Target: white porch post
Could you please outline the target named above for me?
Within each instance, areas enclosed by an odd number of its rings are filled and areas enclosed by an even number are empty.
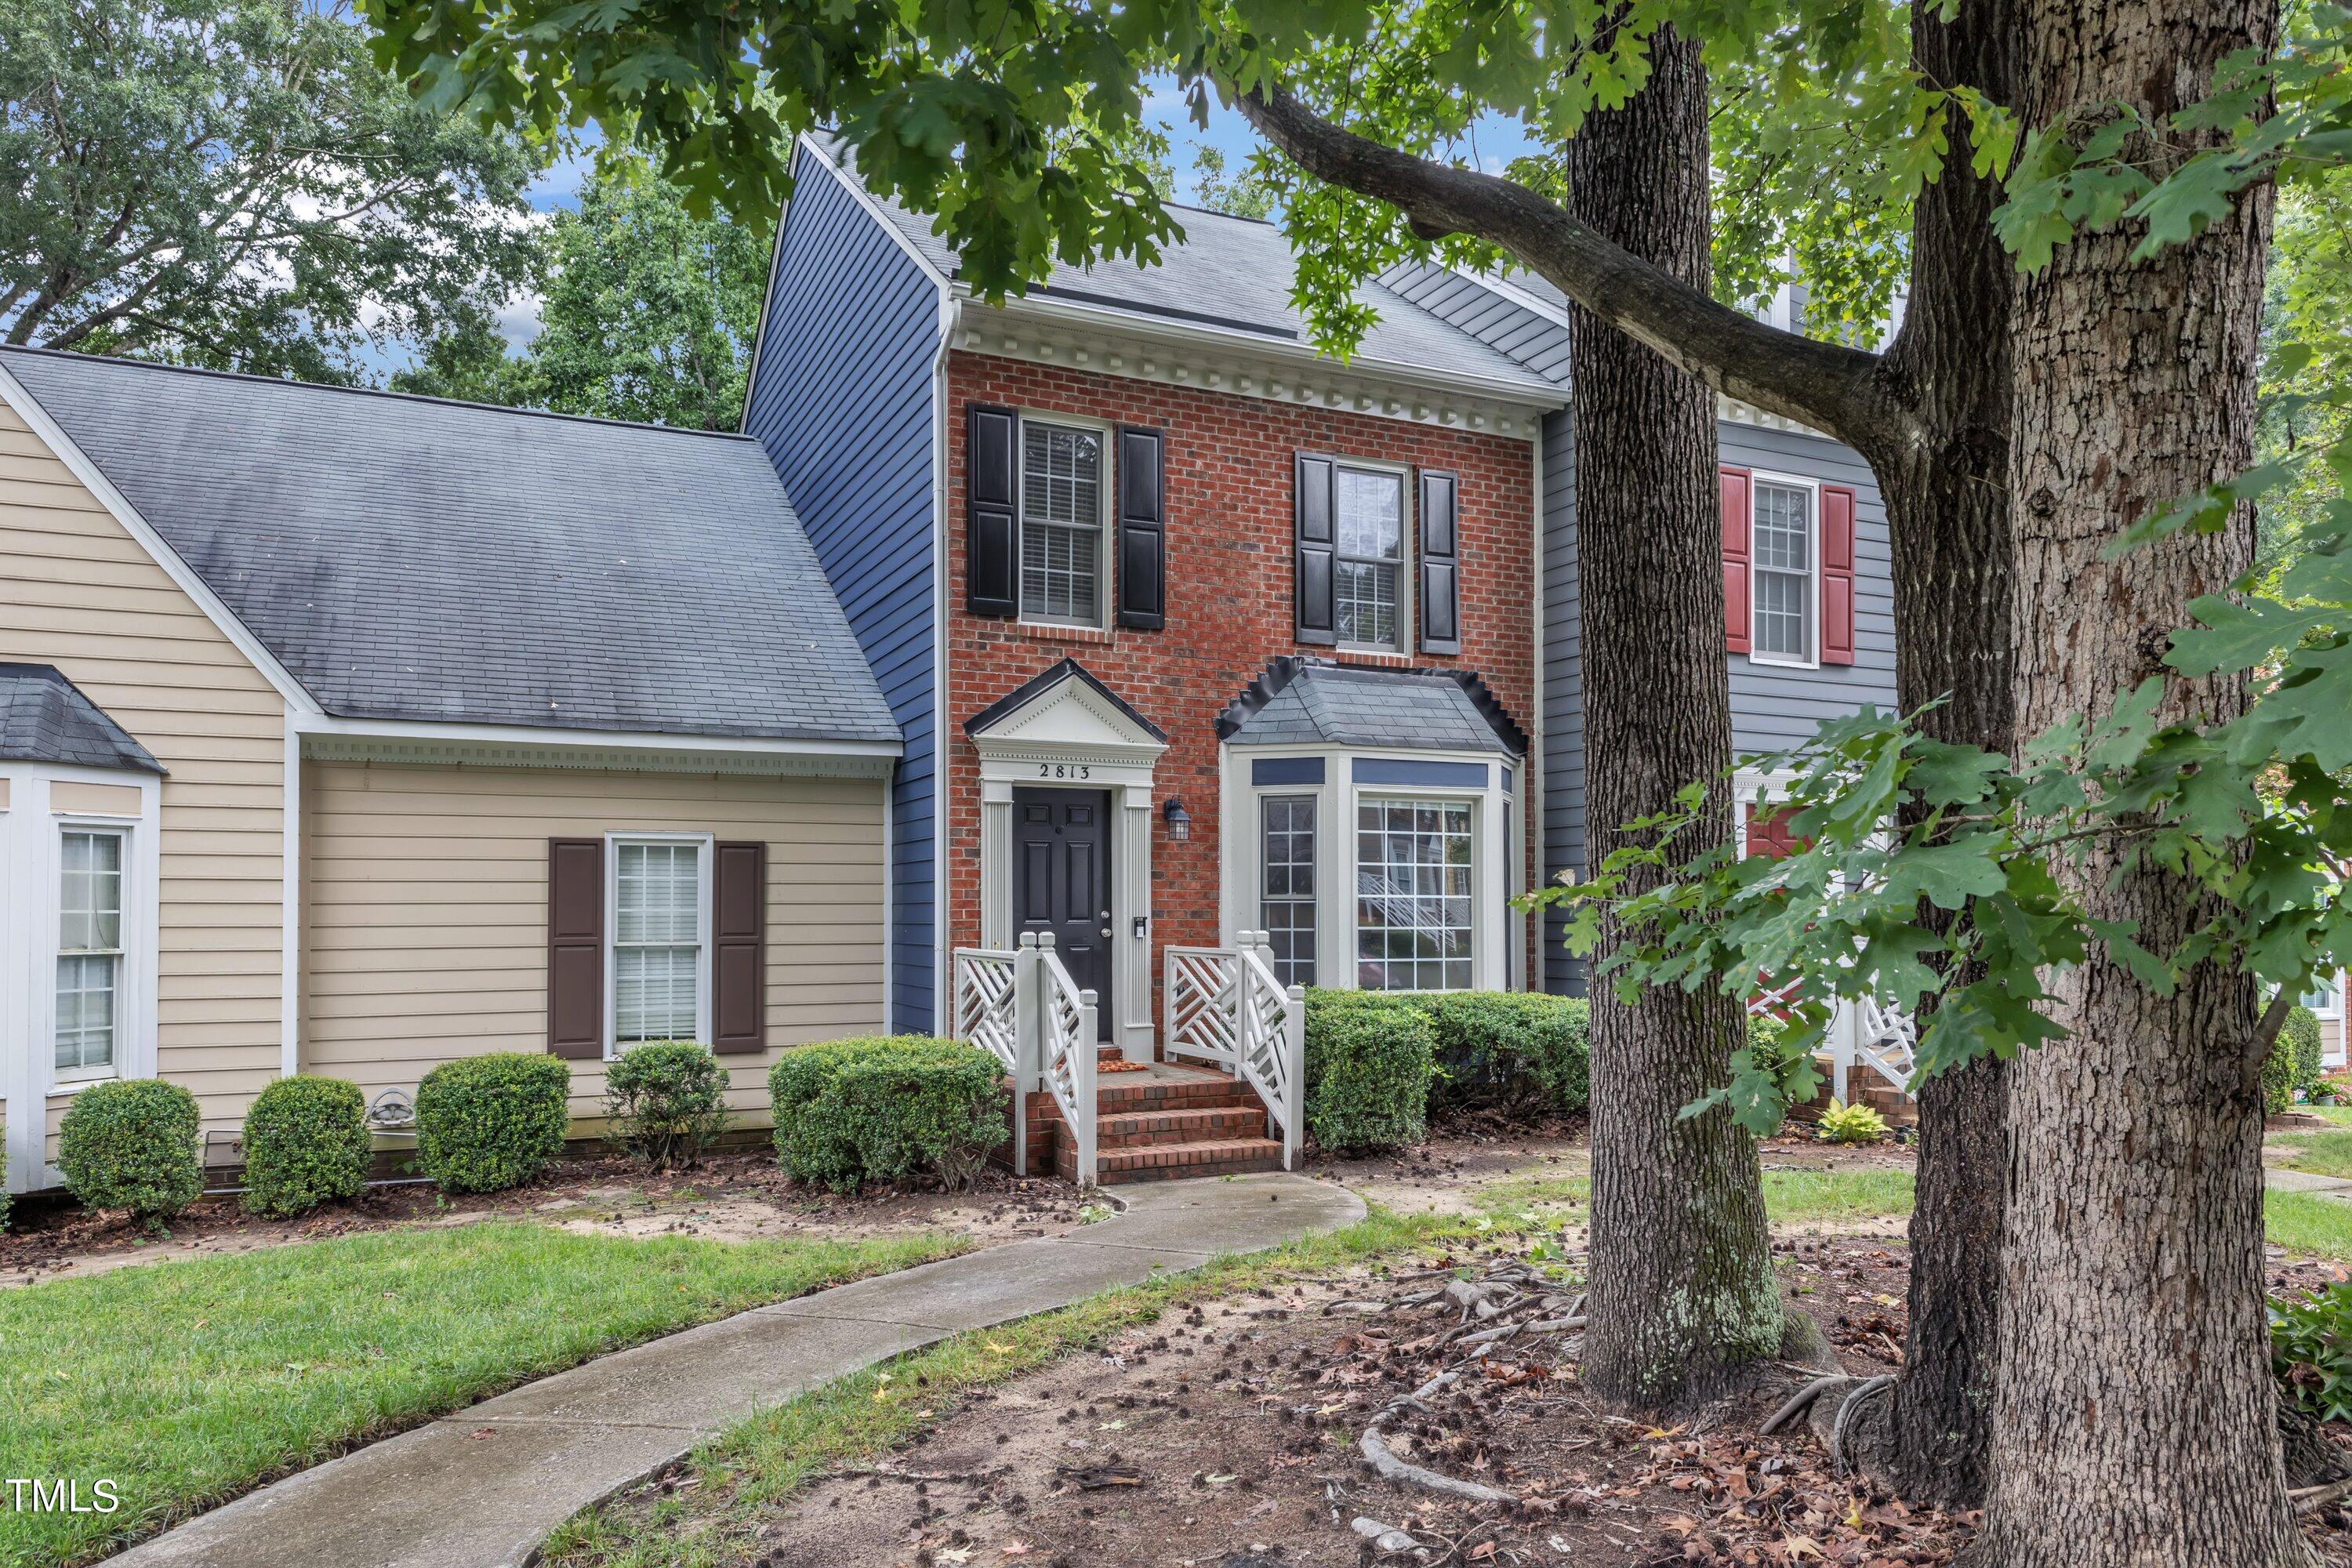
[[[1153,1059],[1156,1033],[1153,1006],[1151,861],[1153,790],[1131,784],[1119,789],[1118,843],[1113,860],[1114,924],[1112,941],[1118,966],[1114,995],[1116,1041],[1125,1060],[1148,1063]]]
[[[1012,784],[1006,781],[984,778],[982,784],[982,867],[981,873],[982,946],[1000,950],[1013,944],[1010,870],[1012,849]]]

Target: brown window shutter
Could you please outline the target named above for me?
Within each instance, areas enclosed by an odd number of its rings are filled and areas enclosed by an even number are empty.
[[[767,900],[767,846],[763,841],[719,842],[714,847],[712,1050],[716,1053],[757,1053],[765,1049],[765,908]]]
[[[603,958],[604,906],[604,845],[600,838],[550,838],[548,847],[549,924],[548,987],[549,1051],[563,1058],[594,1059],[603,1057],[604,994]]]
[[[1751,652],[1752,478],[1748,469],[1725,466],[1719,473],[1726,640],[1728,653],[1744,654]]]

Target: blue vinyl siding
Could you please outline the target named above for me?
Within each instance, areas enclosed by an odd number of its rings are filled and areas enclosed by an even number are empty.
[[[934,283],[821,160],[803,148],[796,158],[795,188],[780,237],[744,428],[766,447],[905,736],[905,755],[893,789],[892,1029],[929,1033],[941,1025],[935,994],[937,763],[933,538],[933,367],[939,346],[939,292]]]
[[[1544,645],[1541,651],[1543,715],[1542,791],[1543,875],[1548,887],[1565,870],[1582,870],[1584,861],[1585,767],[1582,742],[1583,700],[1580,648],[1580,608],[1575,518],[1576,479],[1572,415],[1566,409],[1546,416],[1543,445],[1543,574]],[[1557,907],[1547,911],[1543,938],[1543,989],[1582,994],[1584,963],[1570,955],[1561,944],[1566,911]]]

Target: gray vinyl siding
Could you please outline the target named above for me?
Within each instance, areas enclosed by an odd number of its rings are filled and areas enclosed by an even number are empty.
[[[1577,563],[1573,420],[1568,410],[1549,414],[1544,422],[1542,570],[1545,618],[1543,648],[1542,865],[1547,887],[1564,870],[1580,870],[1584,862],[1585,766],[1582,742],[1583,702],[1580,644],[1580,605]],[[1543,946],[1543,989],[1581,994],[1584,966],[1560,945],[1566,912],[1556,907],[1546,913]]]
[[[1871,705],[1887,709],[1895,703],[1893,604],[1885,516],[1871,471],[1857,453],[1828,438],[1726,420],[1718,425],[1722,462],[1850,486],[1856,490],[1855,664],[1804,669],[1758,664],[1745,656],[1728,655],[1735,757],[1746,757],[1801,746],[1822,721]],[[1586,869],[1587,832],[1575,471],[1571,416],[1564,409],[1547,416],[1544,445],[1543,866],[1547,880]],[[1434,266],[1407,264],[1382,279],[1390,289],[1564,387],[1570,375],[1570,329],[1474,279]],[[1550,991],[1583,994],[1585,968],[1559,944],[1563,916],[1556,910],[1546,919],[1544,984]]]
[[[1822,721],[1872,705],[1885,711],[1895,705],[1895,637],[1889,542],[1885,509],[1870,468],[1857,452],[1826,437],[1725,421],[1718,424],[1721,462],[1853,487],[1857,496],[1855,532],[1855,663],[1807,669],[1758,663],[1743,656],[1729,656],[1734,753],[1742,758],[1804,744]]]
[[[936,1029],[937,752],[934,603],[933,370],[940,342],[938,285],[822,161],[803,148],[796,159],[795,189],[780,234],[744,426],[768,451],[906,740],[892,800],[891,1028],[906,1033]]]

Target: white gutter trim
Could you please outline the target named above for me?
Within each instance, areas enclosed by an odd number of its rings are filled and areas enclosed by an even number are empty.
[[[1563,327],[1572,327],[1573,323],[1567,310],[1513,284],[1502,276],[1490,271],[1447,268],[1454,274],[1490,290],[1507,301]]]
[[[1350,374],[1401,382],[1433,390],[1483,396],[1535,409],[1564,407],[1569,400],[1566,388],[1530,374],[1525,380],[1493,377],[1472,373],[1442,371],[1404,362],[1361,356],[1342,362],[1318,353],[1302,339],[1291,339],[1094,304],[1083,304],[1043,294],[1009,297],[1001,308],[1011,314],[1056,318],[1100,329],[1111,329],[1170,342],[1214,342],[1297,363],[1317,364],[1328,374]],[[970,299],[970,291],[958,284],[959,293]]]
[[[101,504],[278,691],[290,709],[309,715],[321,712],[320,705],[157,531],[153,529],[0,361],[0,397]]]

